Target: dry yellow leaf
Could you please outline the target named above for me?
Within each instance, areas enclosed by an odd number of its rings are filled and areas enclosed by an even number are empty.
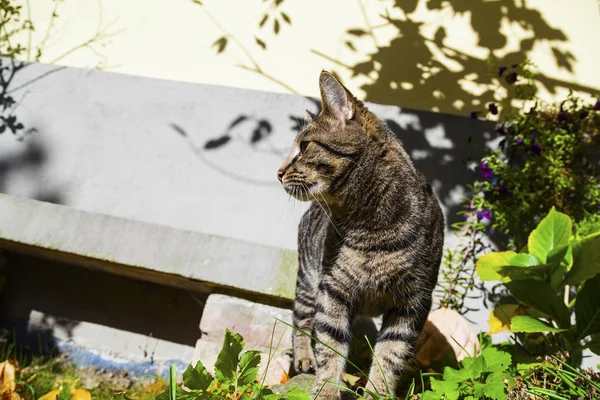
[[[168,387],[167,383],[163,380],[159,379],[144,388],[141,393],[141,398],[143,399],[150,398],[154,398],[167,389]]]
[[[71,400],[91,400],[91,395],[88,391],[83,389],[78,388],[71,390]],[[56,399],[60,393],[59,389],[50,392],[41,397],[37,400],[56,400]]]
[[[12,361],[5,361],[0,364],[0,394],[4,394],[6,393],[11,394],[15,391],[16,387],[17,364]]]
[[[497,306],[493,309],[491,313],[488,321],[490,328],[488,334],[493,334],[498,333],[510,329],[510,320],[515,316],[519,315],[523,315],[527,312],[527,307],[523,305],[513,304],[506,304]]]
[[[290,376],[285,372],[281,375],[280,384],[284,384],[290,380]]]

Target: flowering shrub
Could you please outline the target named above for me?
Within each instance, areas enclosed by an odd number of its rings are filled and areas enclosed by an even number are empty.
[[[466,217],[474,215],[478,220],[487,219],[491,221],[490,228],[506,235],[510,247],[520,248],[525,244],[526,236],[540,221],[543,216],[553,207],[569,215],[578,223],[597,220],[600,209],[600,100],[595,106],[584,105],[580,99],[570,96],[558,106],[536,104],[528,111],[509,122],[500,122],[495,130],[500,138],[497,149],[491,151],[480,163],[481,180],[473,185],[473,199],[467,206]]]
[[[527,234],[533,230],[553,206],[573,219],[575,234],[597,231],[600,226],[600,100],[591,105],[572,95],[558,105],[546,104],[536,98],[536,91],[531,64],[525,63],[508,66],[497,66],[490,63],[496,77],[508,84],[509,90],[500,102],[487,104],[485,109],[471,112],[470,117],[476,119],[483,116],[498,121],[496,128],[497,146],[488,151],[488,155],[476,163],[481,177],[470,186],[471,196],[465,200],[465,208],[461,211],[464,221],[453,226],[458,230],[459,244],[454,248],[446,250],[438,288],[441,307],[449,307],[464,313],[469,311],[465,306],[465,299],[476,286],[474,278],[474,265],[480,255],[490,250],[488,238],[493,235],[495,243],[504,248],[518,250],[526,244]],[[503,91],[506,85],[499,85]]]

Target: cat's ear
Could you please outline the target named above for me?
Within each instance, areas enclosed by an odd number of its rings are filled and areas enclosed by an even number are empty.
[[[308,110],[306,110],[306,112],[305,117],[307,121],[312,122],[318,117],[313,113]]]
[[[343,121],[349,120],[353,118],[355,111],[354,101],[343,85],[339,82],[335,76],[328,72],[322,71],[319,78],[319,82],[321,97],[323,108],[330,112],[337,118]]]

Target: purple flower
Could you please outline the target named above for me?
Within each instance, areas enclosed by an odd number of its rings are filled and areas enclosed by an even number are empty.
[[[508,194],[508,190],[505,185],[501,185],[497,187],[499,194],[504,195]]]
[[[521,144],[523,141],[521,137],[517,137],[515,140],[515,141],[517,144]]]
[[[467,207],[469,212],[472,212],[474,210],[472,202],[469,202]]]
[[[505,79],[508,84],[514,84],[517,80],[517,72],[513,72],[507,75],[506,75]]]
[[[537,143],[531,146],[531,152],[536,155],[539,156],[541,153],[541,145]]]
[[[533,131],[531,135],[531,141],[534,142],[536,138],[537,132],[538,131]]]
[[[504,150],[506,143],[506,139],[502,139],[498,144],[499,148],[502,150]]]
[[[482,219],[486,219],[491,220],[492,218],[490,209],[485,209],[487,210],[481,211],[481,210],[477,212],[477,218],[480,222]]]
[[[488,231],[488,233],[489,235],[493,235],[495,233],[494,229],[490,228]]]
[[[468,214],[463,214],[463,219],[466,220],[470,217],[469,216]]]
[[[492,168],[488,166],[486,162],[481,162],[480,165],[481,172],[484,179],[488,179],[492,177],[493,173],[493,169]]]
[[[507,69],[507,67],[505,66],[500,66],[498,70],[498,77],[502,77],[502,76]]]
[[[477,119],[478,117],[478,112],[476,111],[472,111],[470,114],[470,118],[473,119]]]
[[[600,111],[600,99],[598,99],[594,106],[594,110],[599,111]]]
[[[488,105],[488,109],[491,114],[496,115],[498,114],[498,109],[496,105],[497,104],[491,103]]]

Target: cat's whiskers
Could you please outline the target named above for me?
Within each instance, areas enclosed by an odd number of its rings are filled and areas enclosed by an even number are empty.
[[[324,213],[327,218],[339,236],[342,236],[338,229],[337,228],[330,215],[331,214],[331,210],[329,208],[329,213],[327,212],[321,203],[314,194],[309,192],[310,196],[312,196],[313,197],[315,202],[320,206]],[[328,208],[330,207],[326,204]]]

